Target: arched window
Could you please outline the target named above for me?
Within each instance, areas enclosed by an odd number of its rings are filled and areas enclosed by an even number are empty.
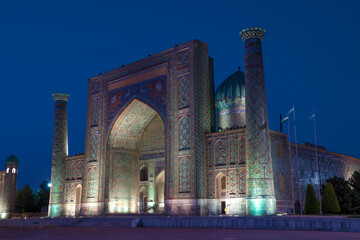
[[[226,189],[226,176],[223,176],[221,179],[221,188],[222,190]]]
[[[147,167],[143,167],[140,171],[140,181],[148,181],[148,171]]]
[[[14,167],[12,170],[12,173],[16,173],[16,169]]]
[[[7,168],[6,173],[9,173],[9,170],[11,169]]]

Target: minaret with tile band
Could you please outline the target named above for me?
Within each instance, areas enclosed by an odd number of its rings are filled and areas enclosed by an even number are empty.
[[[248,211],[249,215],[257,216],[274,214],[276,209],[276,202],[274,193],[273,174],[269,129],[267,105],[265,87],[262,50],[262,45],[261,41],[265,33],[265,29],[257,27],[245,29],[239,33],[245,44],[245,82],[246,116],[246,132],[247,136],[246,147],[247,171],[247,183]]]
[[[50,201],[49,204],[49,217],[57,217],[62,215],[63,196],[65,185],[65,160],[68,155],[68,138],[67,115],[67,102],[69,98],[69,95],[62,93],[56,93],[52,95],[54,99],[55,103],[54,135],[53,142],[52,162],[51,177]]]

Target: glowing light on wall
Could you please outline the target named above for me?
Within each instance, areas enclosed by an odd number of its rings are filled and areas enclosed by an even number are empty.
[[[136,201],[125,200],[122,200],[118,201],[113,201],[108,203],[109,214],[110,213],[138,213],[138,203],[134,202]]]
[[[249,200],[249,204],[248,209],[249,207],[249,214],[253,216],[259,216],[270,215],[275,214],[275,209],[276,207],[275,198],[252,198],[250,199]]]
[[[61,212],[61,205],[59,204],[50,204],[49,209],[49,217],[59,217]]]

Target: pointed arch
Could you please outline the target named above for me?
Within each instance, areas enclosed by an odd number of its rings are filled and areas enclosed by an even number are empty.
[[[141,167],[139,175],[140,175],[139,178],[140,176],[140,181],[148,181],[148,170],[147,166],[143,165],[145,166]]]
[[[219,172],[215,178],[216,196],[216,198],[226,198],[227,192],[227,178],[225,174],[221,172],[220,173]]]

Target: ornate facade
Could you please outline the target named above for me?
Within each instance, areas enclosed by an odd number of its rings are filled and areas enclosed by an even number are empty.
[[[163,213],[177,215],[243,214],[260,215],[293,211],[295,200],[303,201],[304,181],[298,181],[307,176],[309,181],[316,177],[311,170],[295,175],[294,157],[289,155],[289,145],[285,134],[269,130],[266,101],[261,42],[265,29],[251,28],[240,32],[245,44],[245,73],[238,70],[222,83],[214,94],[213,60],[209,57],[207,44],[197,40],[180,45],[141,60],[89,79],[85,150],[85,154],[69,157],[67,151],[67,125],[66,106],[69,96],[65,94],[54,94],[55,104],[55,119],[51,191],[49,216],[88,216],[118,213]],[[341,155],[343,170],[333,174],[341,176],[351,170],[360,169],[360,160]],[[316,148],[301,146],[299,150],[301,158],[296,161],[306,165],[307,158],[306,151],[314,152]],[[329,157],[324,157],[321,172],[333,166],[326,163]],[[326,156],[339,156],[328,151]],[[218,131],[216,126],[216,110]]]

